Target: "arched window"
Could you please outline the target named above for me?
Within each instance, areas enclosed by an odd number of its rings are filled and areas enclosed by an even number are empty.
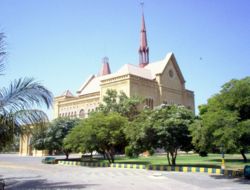
[[[154,105],[153,104],[153,99],[151,98],[146,98],[145,101],[146,106],[151,109],[153,109]]]
[[[81,109],[79,113],[79,117],[82,118],[86,117],[85,116],[85,114],[84,109]]]

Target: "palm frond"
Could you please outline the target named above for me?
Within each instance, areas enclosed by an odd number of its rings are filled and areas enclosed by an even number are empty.
[[[4,33],[0,33],[0,74],[1,76],[4,69],[4,65],[3,61],[5,57],[6,54],[5,49],[5,44],[4,40],[5,36]]]
[[[0,114],[5,115],[9,113],[14,113],[23,110],[28,110],[35,106],[41,107],[41,106],[45,104],[49,109],[52,105],[53,100],[53,96],[52,93],[39,83],[35,82],[33,78],[20,78],[11,83],[9,87],[5,89],[5,87],[0,90]]]
[[[23,110],[16,112],[13,116],[13,121],[17,126],[30,125],[36,125],[38,124],[47,123],[49,120],[46,114],[46,113],[41,110],[33,109],[29,110]]]
[[[14,113],[10,113],[7,115],[1,116],[0,123],[2,125],[8,126],[14,129],[14,131],[19,132],[20,132],[21,129],[20,126],[29,126],[47,123],[49,121],[47,116],[46,113],[41,110],[33,109],[29,109],[31,110],[21,110]]]

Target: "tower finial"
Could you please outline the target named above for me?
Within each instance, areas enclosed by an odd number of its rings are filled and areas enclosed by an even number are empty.
[[[143,1],[139,4],[141,4],[142,10],[142,23],[141,28],[140,39],[139,56],[139,66],[142,67],[146,66],[149,62],[149,49],[147,44],[147,40],[146,29],[144,15],[144,3]]]
[[[142,0],[140,3],[142,9],[142,13],[144,13],[144,2]]]
[[[104,57],[102,60],[102,66],[100,71],[99,76],[103,76],[106,75],[111,74],[111,71],[109,65],[109,61],[108,57]]]

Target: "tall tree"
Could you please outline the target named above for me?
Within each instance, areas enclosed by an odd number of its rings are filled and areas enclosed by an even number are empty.
[[[39,83],[34,81],[34,79],[30,78],[20,79],[16,80],[10,84],[9,88],[3,87],[0,91],[0,119],[1,135],[6,137],[5,139],[1,138],[0,142],[2,146],[4,146],[12,141],[12,138],[14,134],[20,133],[21,129],[21,126],[28,125],[35,125],[38,123],[44,123],[48,121],[46,113],[41,110],[32,108],[35,107],[39,107],[45,104],[49,108],[51,107],[53,98],[51,92],[49,91],[43,86]]]
[[[5,55],[6,55],[5,47],[4,38],[5,38],[4,33],[0,32],[0,75],[1,75],[4,69],[4,63],[3,63]]]
[[[52,105],[53,97],[51,92],[38,82],[37,82],[32,78],[20,78],[11,83],[9,87],[2,87],[0,90],[0,132],[1,136],[0,141],[0,148],[5,146],[13,141],[13,137],[20,132],[21,126],[28,125],[34,125],[38,123],[43,123],[48,121],[47,115],[42,110],[36,109],[44,105],[49,109]],[[5,37],[3,33],[0,33],[0,73],[1,75],[4,68],[4,58],[6,54],[5,49],[4,37]]]
[[[132,121],[139,113],[138,107],[139,105],[142,101],[142,99],[136,96],[129,97],[122,91],[119,92],[119,94],[116,90],[110,89],[108,89],[103,99],[103,103],[99,105],[99,110],[105,113],[105,114],[111,112],[116,112],[120,114],[125,117],[127,117],[129,121]]]
[[[170,105],[163,105],[162,107],[151,111],[145,110],[140,114],[138,118],[133,121],[125,130],[125,133],[129,141],[130,145],[135,152],[136,153],[140,152],[154,148],[163,148],[167,153],[167,158],[170,165],[176,165],[177,150],[187,150],[191,148],[191,138],[190,134],[188,130],[189,125],[193,122],[193,113],[189,110],[182,106]]]
[[[200,134],[195,132],[196,128],[194,125],[191,129],[193,138],[193,142],[197,149],[201,148],[208,150],[217,149],[218,151],[220,147],[224,147],[225,151],[232,152],[240,152],[245,162],[247,161],[245,153],[250,147],[250,82],[250,77],[247,77],[240,80],[232,80],[223,85],[221,91],[208,100],[207,104],[202,106],[200,110]],[[206,139],[197,137],[200,136],[207,137]]]
[[[130,122],[124,130],[126,137],[126,138],[129,143],[128,149],[131,149],[131,157],[136,157],[142,152],[144,152],[150,150],[154,148],[157,148],[157,136],[155,128],[153,128],[153,124],[149,121],[149,117],[151,117],[153,110],[148,109],[144,109],[132,122]]]
[[[68,149],[63,146],[63,141],[67,135],[74,127],[78,125],[79,121],[79,119],[62,118],[58,118],[54,120],[49,124],[46,134],[46,137],[44,141],[45,145],[46,146],[44,147],[50,151],[56,151],[65,153],[66,159],[68,159],[71,149]],[[42,139],[37,139],[36,143],[37,142]]]
[[[69,149],[75,152],[87,153],[91,153],[94,151],[102,152],[102,150],[98,147],[97,140],[96,131],[92,130],[92,125],[89,125],[85,124],[85,123],[87,119],[83,120],[81,120],[79,124],[71,130],[69,134],[67,135],[63,141],[63,145],[65,149]]]
[[[95,150],[101,153],[103,153],[110,163],[114,163],[114,156],[116,147],[122,146],[126,143],[125,136],[123,130],[127,124],[127,119],[119,114],[115,112],[110,112],[106,114],[102,112],[98,112],[96,113],[92,113],[88,118],[83,121],[75,128],[69,134],[64,141],[64,146],[67,148],[71,148],[74,150],[86,152],[91,152]]]
[[[45,124],[47,125],[38,125],[35,127],[29,130],[31,131],[28,131],[32,134],[31,141],[31,143],[32,147],[33,147],[38,150],[45,150],[47,148],[46,145],[46,139],[48,127],[49,124]]]
[[[151,123],[153,123],[153,127],[155,128],[157,136],[158,141],[157,143],[159,148],[163,148],[166,152],[168,161],[170,165],[175,165],[177,156],[178,150],[183,150],[188,151],[191,147],[191,136],[188,129],[190,125],[193,121],[194,116],[192,112],[183,106],[170,105],[172,106],[165,105],[161,108],[155,111],[150,118]]]

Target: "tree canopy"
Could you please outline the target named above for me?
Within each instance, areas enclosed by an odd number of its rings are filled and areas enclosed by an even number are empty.
[[[70,148],[77,151],[81,151],[86,152],[95,150],[99,152],[104,154],[110,163],[114,163],[114,157],[115,151],[117,147],[122,146],[126,143],[125,136],[123,132],[123,128],[127,125],[127,119],[116,112],[112,112],[105,114],[102,112],[95,112],[97,113],[92,113],[89,117],[80,122],[78,126],[72,130],[70,134],[66,138],[64,141],[64,145],[66,148]]]
[[[191,138],[188,129],[193,120],[193,113],[189,110],[182,106],[170,105],[165,105],[160,108],[151,111],[149,110],[144,110],[140,116],[131,123],[126,130],[127,137],[130,141],[130,146],[137,152],[144,151],[151,148],[163,148],[167,153],[167,158],[170,165],[175,165],[176,163],[177,150],[187,150],[191,148]]]
[[[240,152],[242,155],[245,161],[247,161],[245,153],[250,147],[250,83],[250,77],[247,77],[240,80],[232,80],[223,85],[220,92],[209,99],[207,104],[200,106],[200,117],[198,121],[196,121],[191,129],[193,138],[193,143],[198,150],[217,151],[222,147],[228,152]],[[198,129],[199,133],[196,131]]]
[[[136,96],[129,97],[122,91],[119,92],[119,94],[116,90],[110,89],[109,88],[106,92],[106,94],[103,99],[103,103],[99,106],[98,110],[104,112],[102,113],[116,112],[120,114],[125,117],[127,117],[130,121],[134,119],[139,113],[138,107],[139,105],[142,101],[142,99]]]
[[[38,128],[33,131],[32,143],[36,149],[41,150],[46,149],[50,151],[50,152],[53,151],[62,152],[66,155],[66,159],[68,159],[69,154],[71,151],[71,149],[65,148],[63,145],[63,141],[66,136],[70,131],[74,127],[79,123],[79,119],[62,118],[58,118],[49,123],[49,124],[47,129],[42,128]]]

